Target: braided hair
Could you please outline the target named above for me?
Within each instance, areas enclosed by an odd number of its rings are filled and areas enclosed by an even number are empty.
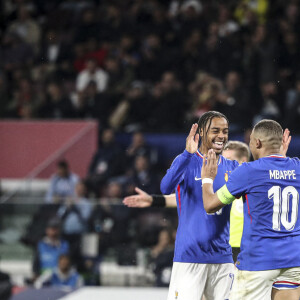
[[[229,121],[227,117],[223,114],[219,112],[215,111],[208,111],[201,116],[198,121],[198,126],[199,136],[202,128],[203,133],[203,137],[208,135],[207,134],[207,133],[210,128],[211,124],[213,118],[224,118],[227,122],[229,126]],[[205,132],[205,130],[207,126],[207,130]]]

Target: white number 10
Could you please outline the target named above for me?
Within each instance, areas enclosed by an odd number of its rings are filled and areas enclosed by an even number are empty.
[[[285,229],[290,231],[294,229],[298,216],[298,210],[299,194],[297,190],[293,186],[289,186],[285,187],[281,192],[281,186],[273,186],[268,192],[268,197],[269,199],[273,198],[274,205],[273,206],[273,229],[279,231],[281,230],[281,223]],[[290,197],[292,197],[291,217],[289,222],[290,201]]]

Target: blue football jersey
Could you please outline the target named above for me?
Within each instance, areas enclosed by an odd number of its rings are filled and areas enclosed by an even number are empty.
[[[237,267],[242,270],[254,271],[267,270],[300,266],[300,220],[298,214],[298,210],[300,187],[300,162],[298,158],[288,158],[278,155],[271,155],[249,163],[244,163],[235,170],[230,177],[226,185],[229,192],[236,197],[244,196],[244,226],[241,244],[241,251],[238,257]]]
[[[207,214],[203,206],[202,193],[201,171],[203,160],[203,155],[198,151],[192,154],[185,150],[181,155],[177,156],[168,170],[161,183],[161,190],[163,194],[171,194],[176,190],[177,207],[179,220],[175,244],[174,262],[197,263],[233,263],[232,252],[229,242],[229,219],[231,206],[226,206],[219,211],[213,214]],[[238,166],[238,162],[229,160],[220,155],[218,163],[218,172],[213,185],[215,191],[219,188],[224,185],[233,170]]]

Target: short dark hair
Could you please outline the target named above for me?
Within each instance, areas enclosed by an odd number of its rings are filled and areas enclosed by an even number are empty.
[[[60,261],[61,259],[65,259],[65,258],[69,260],[71,264],[71,257],[68,253],[64,253],[60,255],[58,260]]]
[[[61,168],[68,169],[69,166],[67,162],[68,161],[62,160],[57,163],[57,167]]]
[[[201,129],[203,130],[203,137],[205,132],[205,136],[206,135],[211,125],[212,119],[215,118],[224,118],[227,122],[229,126],[229,121],[227,117],[223,114],[219,112],[215,111],[208,111],[201,116],[198,121],[198,130],[200,135]],[[205,131],[206,126],[207,126],[207,130]]]
[[[241,158],[246,157],[249,162],[250,158],[250,155],[251,157],[250,150],[247,144],[239,141],[230,141],[225,145],[224,150],[234,150],[236,151],[236,155],[239,159],[243,159]]]
[[[283,130],[280,124],[277,122],[273,120],[268,119],[264,119],[259,122],[255,125],[252,132],[262,137],[262,142],[264,142],[271,148],[277,149],[281,147],[283,135]]]

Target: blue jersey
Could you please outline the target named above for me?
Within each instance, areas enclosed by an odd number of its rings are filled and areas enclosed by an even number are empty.
[[[300,266],[300,220],[298,216],[298,210],[300,187],[300,161],[296,158],[288,158],[278,155],[272,155],[249,163],[245,163],[240,166],[233,172],[226,185],[230,194],[236,197],[244,196],[245,200],[244,205],[244,226],[241,244],[241,251],[238,257],[237,267],[242,270],[254,271],[267,270]]]
[[[172,194],[176,189],[176,195],[178,215],[179,220],[175,245],[174,262],[197,263],[233,263],[231,248],[229,244],[229,226],[230,206],[226,206],[216,213],[212,214],[207,214],[203,206],[201,172],[203,157],[199,151],[193,154],[190,153],[185,150],[181,155],[177,156],[161,182],[161,190],[163,194]],[[218,163],[218,173],[214,182],[214,190],[216,190],[225,184],[230,174],[239,164],[235,161],[228,160],[220,155]]]

